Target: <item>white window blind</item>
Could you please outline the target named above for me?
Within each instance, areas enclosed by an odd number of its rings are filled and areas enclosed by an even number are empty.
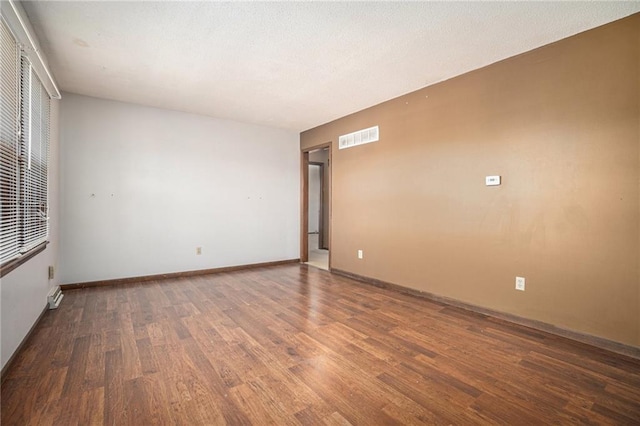
[[[19,109],[20,55],[18,46],[10,31],[4,22],[0,22],[0,96],[0,211],[1,215],[0,236],[0,263],[17,256],[20,252],[19,230],[20,226],[18,193],[20,168],[19,163],[20,150],[19,141]]]
[[[1,111],[0,194],[2,225],[0,232],[0,263],[3,264],[20,256],[47,240],[48,236],[48,209],[47,186],[49,146],[49,122],[50,100],[44,87],[33,70],[28,58],[20,55],[20,49],[5,22],[1,22],[1,44],[0,55],[2,80],[0,87],[2,98]]]
[[[48,215],[47,186],[49,139],[49,98],[44,88],[33,71],[29,60],[23,56],[22,60],[21,83],[21,147],[22,151],[21,160],[21,182],[20,193],[22,225],[22,244],[21,251],[26,252],[46,240],[48,235]]]

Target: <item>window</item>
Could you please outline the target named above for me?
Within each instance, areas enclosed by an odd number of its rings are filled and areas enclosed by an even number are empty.
[[[2,20],[0,27],[0,70],[1,75],[0,90],[1,97],[0,112],[0,209],[1,215],[0,238],[0,261],[3,276],[15,264],[28,257],[47,242],[49,229],[47,184],[49,144],[49,122],[50,100],[48,93],[33,69],[29,58],[23,53],[6,23]]]

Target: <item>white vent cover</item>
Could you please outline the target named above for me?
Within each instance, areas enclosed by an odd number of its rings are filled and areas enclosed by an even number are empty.
[[[50,292],[48,296],[48,299],[49,309],[57,309],[63,297],[63,292],[62,294],[61,289],[59,286],[55,286]]]
[[[355,146],[375,142],[379,140],[379,129],[378,125],[373,127],[358,131],[345,135],[339,137],[339,149],[349,148]]]

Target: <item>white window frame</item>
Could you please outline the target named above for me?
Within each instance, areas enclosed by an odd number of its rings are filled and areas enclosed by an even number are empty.
[[[0,228],[0,276],[3,276],[45,248],[49,238],[48,197],[49,143],[50,115],[50,97],[44,85],[34,70],[27,50],[20,44],[4,18],[0,20],[2,35],[0,52],[3,71],[0,85],[2,97],[0,107],[0,174],[0,210],[2,217]]]

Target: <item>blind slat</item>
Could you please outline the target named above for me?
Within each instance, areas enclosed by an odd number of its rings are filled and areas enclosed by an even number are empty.
[[[18,46],[9,29],[4,22],[0,24],[0,56],[1,60],[0,71],[0,160],[0,186],[2,190],[0,197],[0,202],[2,217],[0,228],[0,263],[17,256],[20,252],[18,207],[19,175],[19,143],[18,139],[19,125],[18,121],[19,109],[19,51]]]
[[[0,229],[0,263],[4,263],[28,251],[46,240],[49,232],[48,213],[48,175],[50,99],[44,87],[32,69],[28,59],[20,56],[20,51],[14,38],[5,22],[0,20],[0,89],[2,101],[0,108],[0,211],[2,215],[2,225]]]

